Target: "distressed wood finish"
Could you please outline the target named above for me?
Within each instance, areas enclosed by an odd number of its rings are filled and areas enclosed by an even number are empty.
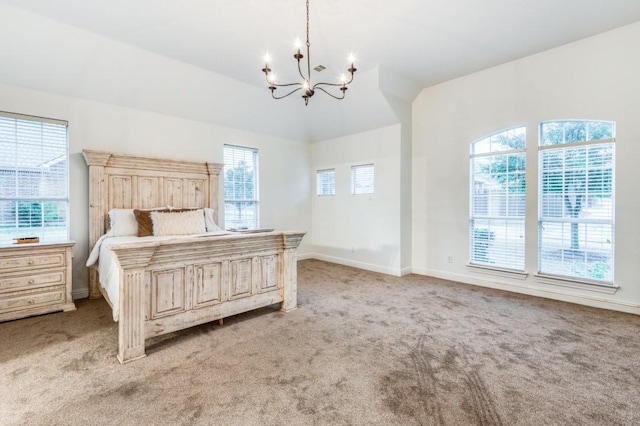
[[[173,240],[136,242],[111,246],[120,264],[119,340],[118,359],[123,363],[145,357],[145,339],[216,320],[220,321],[225,317],[278,303],[283,311],[294,310],[297,305],[297,274],[296,251],[304,232],[266,232],[262,233],[185,238]],[[108,211],[113,208],[148,208],[169,205],[177,207],[212,207],[218,216],[218,196],[220,164],[179,161],[138,157],[86,150],[82,152],[89,167],[90,187],[90,243],[92,247],[108,227]],[[90,272],[90,297],[100,297],[97,271]]]
[[[0,247],[0,321],[12,320],[30,316],[59,311],[71,311],[76,309],[72,297],[72,271],[71,252],[74,242],[59,243],[25,244],[5,246]]]

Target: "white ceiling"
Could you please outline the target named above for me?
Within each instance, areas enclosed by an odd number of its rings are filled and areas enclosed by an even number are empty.
[[[571,42],[640,20],[640,0],[329,0],[310,0],[311,67],[321,64],[328,68],[322,74],[322,80],[330,80],[347,68],[346,57],[351,51],[355,54],[358,71],[353,86],[357,86],[359,74],[378,69],[387,70],[422,88]],[[0,0],[15,7],[40,15],[235,79],[261,89],[269,96],[261,69],[263,65],[262,57],[267,50],[273,58],[272,67],[283,81],[294,78],[293,40],[297,37],[305,41],[305,0],[293,0]],[[349,90],[346,101],[357,94]]]

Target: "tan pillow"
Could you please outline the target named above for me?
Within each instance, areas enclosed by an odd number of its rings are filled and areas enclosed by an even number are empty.
[[[153,223],[153,236],[187,235],[202,234],[206,232],[204,213],[202,209],[180,212],[166,212],[152,211],[150,215]]]

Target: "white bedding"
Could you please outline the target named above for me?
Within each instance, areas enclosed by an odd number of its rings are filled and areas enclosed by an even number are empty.
[[[119,265],[114,254],[108,247],[114,244],[119,244],[132,242],[155,241],[160,241],[181,238],[178,236],[151,236],[147,237],[127,236],[113,237],[106,233],[97,241],[90,254],[86,264],[87,267],[98,267],[100,285],[104,290],[112,304],[113,314],[114,321],[118,322],[119,310],[119,278],[120,274]],[[232,234],[231,232],[225,231],[215,231],[202,234],[184,236],[184,238],[215,236]]]

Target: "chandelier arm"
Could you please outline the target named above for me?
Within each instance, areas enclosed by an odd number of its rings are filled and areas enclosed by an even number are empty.
[[[334,95],[321,87],[317,87],[317,90],[323,91],[323,92],[332,97],[336,99],[340,100],[344,99],[346,91],[342,91],[342,96],[340,97]],[[314,87],[315,89],[315,86]]]
[[[275,96],[274,92],[273,91],[271,92],[274,99],[282,99],[289,96],[294,93],[302,89],[302,87],[298,87],[298,88],[282,96]]]

